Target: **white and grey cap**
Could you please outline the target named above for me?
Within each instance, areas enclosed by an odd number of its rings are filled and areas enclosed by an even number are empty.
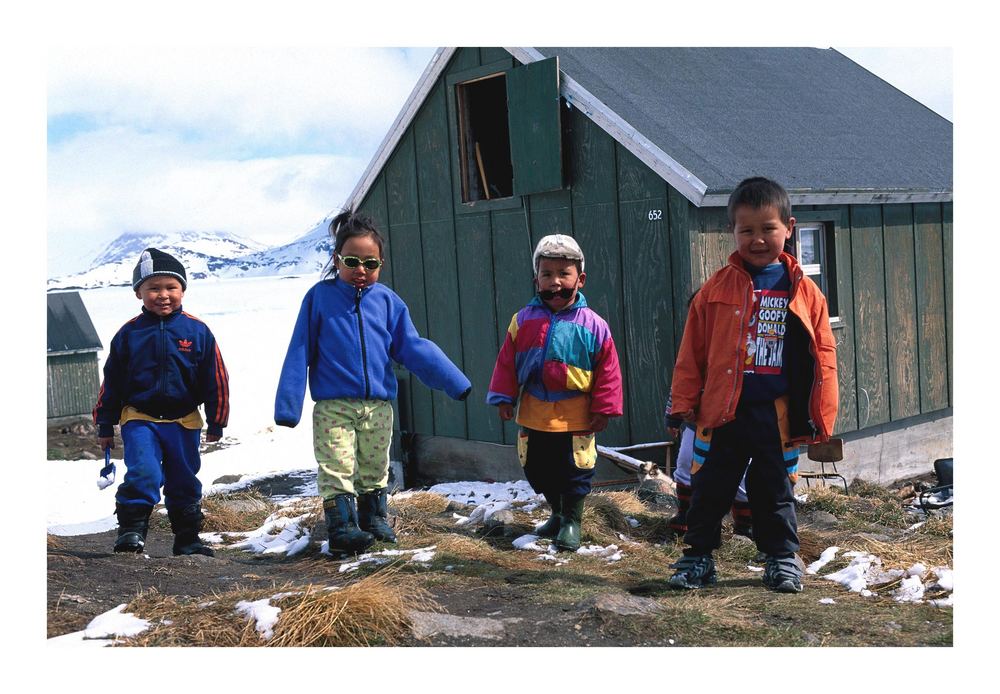
[[[533,254],[533,268],[537,271],[540,257],[561,258],[580,261],[580,271],[584,272],[584,255],[577,242],[572,237],[562,234],[554,234],[543,237],[538,243]]]
[[[133,271],[132,280],[132,290],[137,290],[144,280],[154,276],[172,276],[179,280],[182,289],[186,290],[186,274],[184,266],[175,258],[169,254],[154,248],[147,248],[142,253],[138,262]]]

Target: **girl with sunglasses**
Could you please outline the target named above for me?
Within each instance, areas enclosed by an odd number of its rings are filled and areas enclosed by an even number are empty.
[[[300,421],[307,380],[313,401],[313,440],[318,469],[317,482],[327,521],[330,553],[335,557],[363,551],[376,540],[393,543],[397,540],[387,520],[387,487],[393,416],[391,403],[398,391],[392,361],[404,366],[430,388],[440,390],[461,401],[471,392],[471,383],[436,344],[419,336],[410,318],[407,306],[392,290],[378,283],[383,257],[383,240],[371,218],[345,211],[334,217],[329,227],[336,243],[328,275],[305,293],[278,383],[274,418],[277,425],[293,427]]]

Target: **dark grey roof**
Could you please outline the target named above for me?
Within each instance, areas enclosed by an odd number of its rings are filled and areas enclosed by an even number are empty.
[[[952,123],[832,49],[794,48],[537,48],[545,57],[559,56],[561,70],[707,185],[706,195],[729,192],[744,176],[765,175],[781,182],[791,191],[883,190],[888,191],[952,191]]]
[[[48,352],[64,352],[86,350],[99,350],[103,348],[94,326],[78,292],[47,293],[47,332]]]

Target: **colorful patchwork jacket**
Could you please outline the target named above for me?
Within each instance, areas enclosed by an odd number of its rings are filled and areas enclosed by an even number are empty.
[[[623,412],[622,380],[617,352],[607,323],[588,307],[584,295],[579,292],[577,301],[569,308],[554,314],[538,296],[512,317],[490,381],[487,403],[493,405],[520,401],[517,422],[528,428],[545,431],[570,431],[587,430],[590,412],[619,417]]]

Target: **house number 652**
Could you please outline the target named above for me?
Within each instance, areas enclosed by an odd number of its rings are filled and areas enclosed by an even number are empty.
[[[662,220],[662,210],[658,209],[653,209],[648,212],[648,219],[651,221],[658,220]]]

